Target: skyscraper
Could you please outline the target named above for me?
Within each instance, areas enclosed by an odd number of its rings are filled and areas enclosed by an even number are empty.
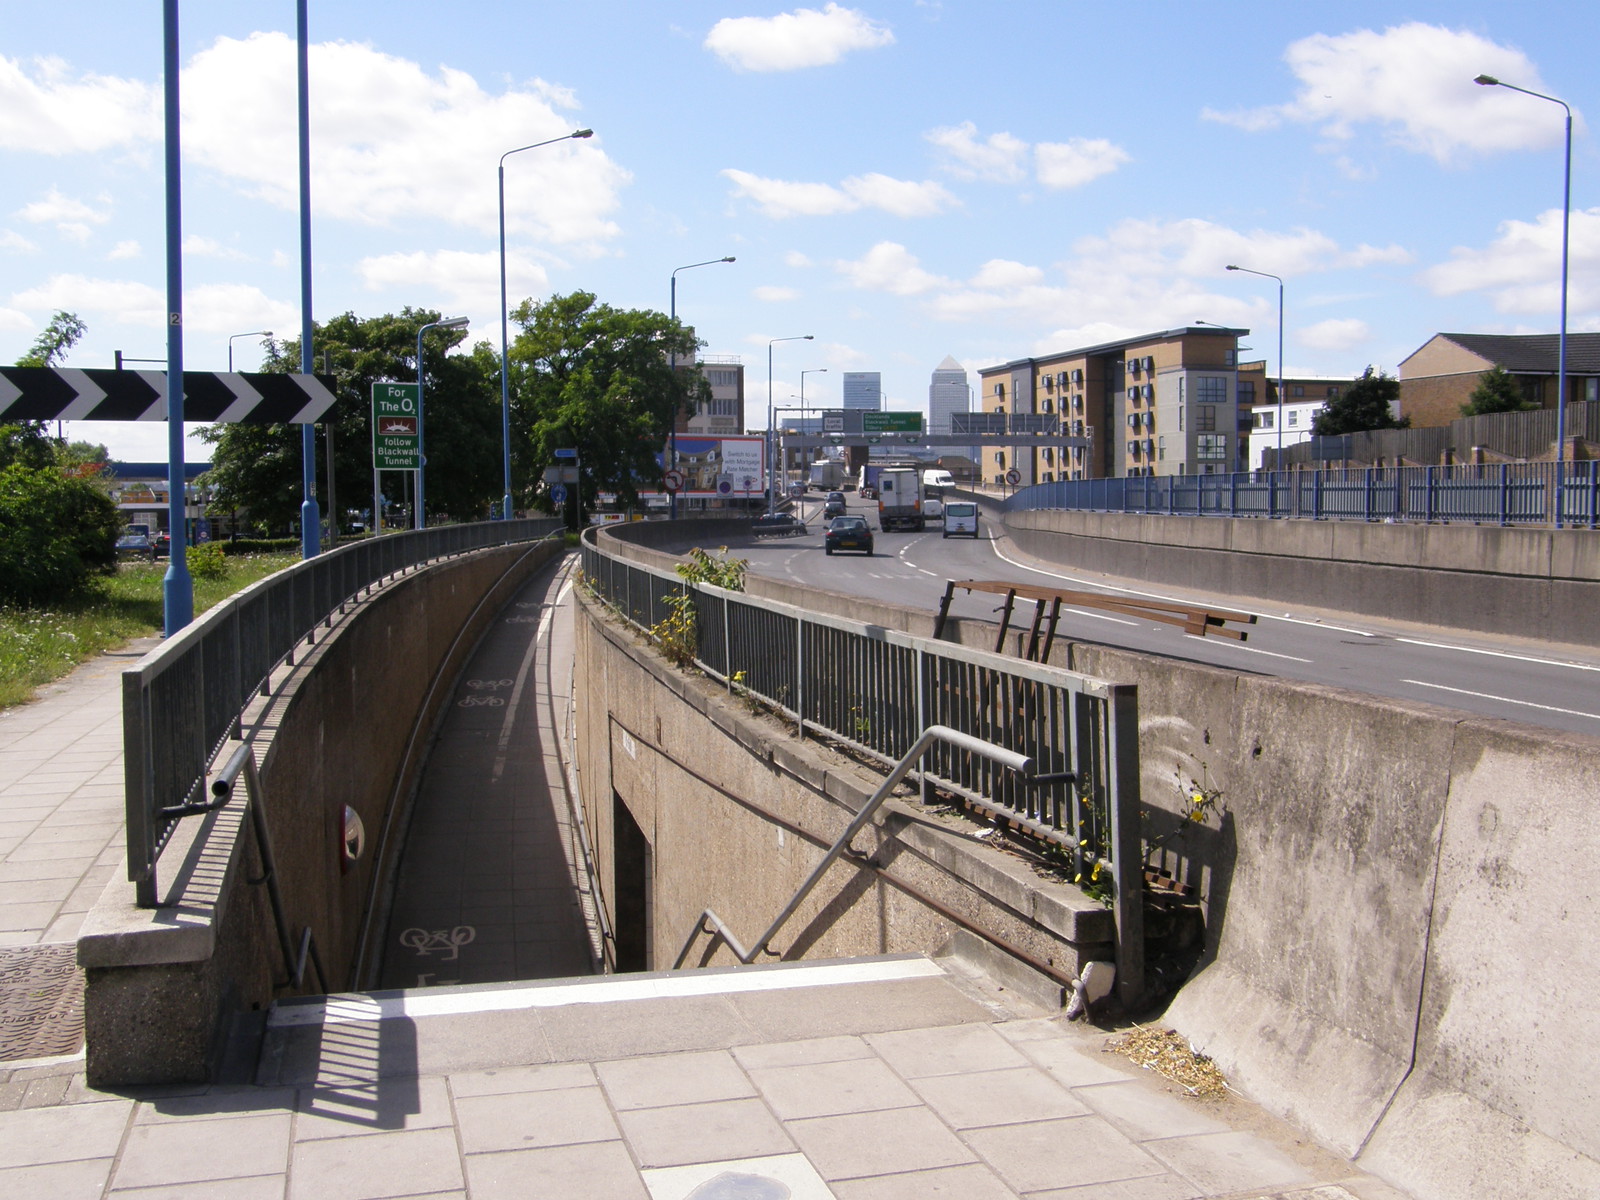
[[[882,399],[881,372],[844,372],[842,376],[842,406],[847,410],[881,411],[883,406]]]
[[[951,421],[952,414],[970,412],[971,393],[965,368],[948,355],[932,373],[929,389],[929,417],[928,432],[934,434],[948,434],[952,432]],[[976,460],[979,452],[976,447],[951,447],[944,453],[962,453]]]

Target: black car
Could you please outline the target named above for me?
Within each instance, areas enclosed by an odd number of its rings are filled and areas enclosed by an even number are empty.
[[[752,534],[757,537],[770,536],[798,536],[806,533],[807,529],[803,521],[788,513],[772,513],[756,517],[752,523]]]
[[[844,515],[846,511],[846,500],[842,491],[831,491],[826,496],[823,509],[823,519],[829,519]]]
[[[864,516],[836,516],[830,523],[825,533],[825,552],[830,556],[837,550],[852,550],[864,552],[868,556],[873,555],[873,533]]]

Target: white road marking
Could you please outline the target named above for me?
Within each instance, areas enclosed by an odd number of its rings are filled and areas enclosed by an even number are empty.
[[[501,778],[507,760],[510,737],[525,684],[531,674],[533,660],[540,643],[546,640],[553,620],[554,608],[545,608],[540,617],[538,626],[529,644],[518,671],[498,740],[497,749],[491,779],[497,783]],[[570,586],[570,578],[558,597],[557,604]]]
[[[1600,721],[1600,714],[1592,713],[1508,698],[1503,696],[1461,689],[1413,679],[1406,679],[1401,682],[1420,687],[1443,691],[1465,696],[1536,709],[1542,711],[1574,716]]]
[[[1114,617],[1107,614],[1092,612],[1073,608],[1069,608],[1062,611],[1087,618],[1097,619],[1130,626],[1137,626],[1139,622],[1132,620]]]
[[[1544,666],[1550,666],[1583,671],[1600,672],[1600,666],[1570,661],[1552,660],[1534,656],[1409,638],[1399,637],[1395,641],[1431,648],[1454,650],[1462,652],[1509,659]]]
[[[1310,663],[1315,660],[1285,654],[1268,651],[1255,647],[1247,646],[1227,638],[1207,638],[1200,635],[1185,634],[1195,640],[1204,641],[1210,645],[1231,648],[1242,652],[1302,663]]]

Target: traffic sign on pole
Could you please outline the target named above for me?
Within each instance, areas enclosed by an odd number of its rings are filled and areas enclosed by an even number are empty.
[[[417,470],[420,464],[419,441],[418,386],[414,383],[373,383],[372,388],[373,422],[373,461],[375,470]]]
[[[575,459],[579,456],[576,448],[558,448],[553,451],[553,456],[557,459]]]
[[[554,483],[550,489],[550,495],[552,503],[558,507],[565,504],[568,495],[566,486],[561,483]]]
[[[682,490],[685,480],[683,472],[677,469],[669,469],[663,475],[665,487],[669,492],[676,492]]]

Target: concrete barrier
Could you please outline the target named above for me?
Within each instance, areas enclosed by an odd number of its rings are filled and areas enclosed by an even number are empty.
[[[1221,594],[1382,617],[1399,612],[1439,626],[1600,647],[1600,624],[1590,615],[1600,610],[1600,536],[1593,531],[1326,521],[1209,518],[1048,510],[1005,512],[1004,529],[1024,553],[1075,568]]]
[[[370,896],[392,866],[399,841],[382,844],[396,805],[408,802],[420,756],[402,773],[405,748],[415,729],[427,733],[448,693],[429,693],[436,676],[453,677],[482,631],[534,570],[565,549],[561,540],[473,552],[398,578],[357,603],[290,667],[276,674],[272,691],[245,720],[263,723],[254,741],[266,798],[265,811],[291,930],[311,929],[333,991],[352,987],[351,970]],[[213,1077],[233,1016],[265,1008],[275,997],[293,993],[260,878],[259,855],[238,787],[233,802],[208,818],[185,821],[163,856],[164,904],[152,910],[136,907],[132,883],[114,879],[85,920],[77,955],[86,972],[85,1013],[88,1081],[94,1086],[198,1082]],[[349,873],[341,871],[340,834],[345,805],[357,810],[369,834],[367,856]],[[313,976],[298,991],[322,991]]]

